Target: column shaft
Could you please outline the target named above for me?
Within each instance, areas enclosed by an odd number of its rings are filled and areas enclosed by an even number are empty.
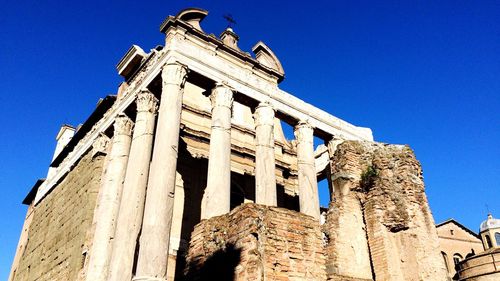
[[[276,206],[277,204],[276,182],[275,167],[274,134],[274,109],[268,104],[262,103],[256,108],[255,115],[255,139],[256,143],[255,158],[255,193],[256,203],[272,206]]]
[[[133,125],[132,121],[124,115],[116,117],[114,125],[114,135],[112,139],[111,149],[99,193],[97,207],[94,215],[95,221],[95,229],[92,246],[89,258],[89,264],[86,277],[88,281],[102,281],[107,280],[107,275],[109,267],[112,248],[112,242],[115,230],[117,215],[119,209],[122,192],[125,173],[128,161],[131,142],[131,133]]]
[[[162,91],[157,124],[156,135],[148,183],[140,243],[136,277],[134,280],[166,280],[166,274],[172,218],[175,188],[175,180],[177,164],[180,124],[183,90],[187,69],[178,63],[169,63],[162,69]]]
[[[314,217],[319,220],[320,216],[319,201],[317,179],[316,175],[314,151],[313,136],[313,129],[307,122],[301,121],[295,128],[294,134],[295,134],[297,145],[298,179],[299,193],[299,203],[301,212]]]
[[[207,181],[207,185],[202,199],[201,214],[201,219],[206,219],[227,213],[230,211],[231,164],[230,160],[231,152],[231,113],[233,98],[232,90],[222,84],[217,84],[213,90],[210,97],[212,104],[212,122],[210,140],[209,157]]]
[[[109,280],[114,280],[118,281],[127,280],[131,280],[137,240],[142,223],[151,156],[153,141],[153,137],[157,107],[157,100],[153,94],[147,90],[139,93],[136,101],[137,105],[137,114],[130,152],[129,161],[126,172],[121,203],[118,216],[109,275]]]

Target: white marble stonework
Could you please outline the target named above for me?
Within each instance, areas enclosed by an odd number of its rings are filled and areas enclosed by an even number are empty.
[[[111,148],[108,158],[104,175],[98,197],[97,207],[94,215],[95,229],[92,246],[89,259],[88,272],[86,278],[89,281],[106,281],[109,267],[112,249],[112,244],[121,197],[130,148],[133,123],[126,115],[121,115],[116,118],[114,125],[114,135],[112,139]]]
[[[233,99],[233,91],[224,84],[217,84],[213,90],[210,97],[212,104],[212,122],[210,140],[207,185],[202,199],[201,212],[201,219],[207,219],[216,216],[228,213],[230,209],[231,165],[230,157],[231,155],[231,114]]]
[[[295,134],[297,146],[298,181],[299,189],[299,203],[301,212],[314,217],[319,220],[320,216],[318,189],[316,173],[314,152],[313,135],[313,127],[305,121],[301,121],[296,125],[294,134]]]
[[[186,80],[187,67],[174,62],[165,65],[162,72],[162,91],[158,116],[155,141],[147,190],[142,228],[137,266],[137,274],[134,280],[162,280],[166,279],[166,273],[173,208],[175,189],[175,181],[178,153],[180,122],[182,105],[183,87]]]
[[[141,228],[144,210],[144,204],[146,197],[146,190],[148,179],[151,156],[153,145],[153,138],[158,101],[154,95],[146,89],[137,95],[137,114],[130,152],[129,161],[126,172],[121,203],[118,216],[111,259],[113,262],[110,267],[110,271],[108,280],[131,280],[136,247],[136,242]]]
[[[256,203],[272,206],[276,206],[277,202],[275,166],[275,154],[274,145],[275,141],[274,134],[274,109],[267,103],[262,103],[255,109],[255,141],[256,145],[255,156],[255,190]]]

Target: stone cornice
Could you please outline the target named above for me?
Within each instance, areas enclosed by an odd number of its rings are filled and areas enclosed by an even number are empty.
[[[171,29],[178,27],[180,27],[188,32],[193,35],[207,42],[214,44],[216,49],[223,51],[231,55],[236,57],[244,62],[250,63],[252,67],[260,70],[276,78],[278,83],[284,79],[284,74],[277,71],[261,63],[252,57],[248,54],[238,49],[233,48],[223,43],[222,40],[212,35],[207,35],[202,31],[195,28],[183,21],[169,15],[160,26],[160,31],[168,35]]]
[[[125,55],[122,58],[119,62],[116,67],[118,74],[125,78],[125,80],[129,80],[129,79],[136,71],[140,66],[141,62],[148,56],[140,47],[136,45],[132,45]]]

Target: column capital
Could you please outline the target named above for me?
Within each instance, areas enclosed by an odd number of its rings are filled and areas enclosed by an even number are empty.
[[[114,124],[115,135],[130,135],[132,134],[133,124],[134,126],[133,121],[124,114],[121,114],[116,117]]]
[[[156,113],[158,109],[158,100],[149,90],[145,89],[144,88],[137,96],[136,102],[137,106],[137,111],[140,112],[147,112]]]
[[[327,146],[329,154],[330,159],[331,158],[334,156],[336,149],[337,151],[337,146],[343,142],[345,140],[337,136],[332,136],[331,140],[328,141]]]
[[[226,107],[228,108],[232,108],[233,100],[233,90],[228,86],[224,83],[217,83],[214,88],[213,88],[211,93],[210,98],[212,105],[212,109],[218,106]]]
[[[102,134],[101,132],[92,145],[92,157],[94,157],[97,155],[103,155],[107,154],[107,148],[110,141],[110,138],[103,133]]]
[[[295,137],[297,141],[298,142],[302,143],[304,142],[313,143],[313,127],[306,121],[302,120],[295,126],[294,133]]]
[[[186,81],[188,70],[187,66],[181,64],[177,62],[170,62],[172,63],[168,63],[163,66],[161,76],[164,84],[172,84],[179,85],[183,87]]]
[[[255,126],[257,127],[261,125],[274,125],[275,110],[274,109],[271,104],[270,104],[266,102],[261,102],[256,108],[254,115],[255,122]]]

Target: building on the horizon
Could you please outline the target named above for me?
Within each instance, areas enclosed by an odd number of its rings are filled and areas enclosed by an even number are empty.
[[[274,52],[263,42],[257,42],[249,53],[240,49],[236,32],[228,27],[219,37],[203,31],[201,24],[208,11],[192,8],[169,17],[161,24],[160,31],[165,34],[165,44],[147,52],[133,44],[116,67],[123,80],[116,95],[102,98],[86,121],[75,129],[65,124],[57,136],[57,147],[46,178],[36,183],[23,202],[29,206],[9,280],[77,280],[100,281],[220,280],[397,281],[401,280],[436,281],[446,280],[447,274],[433,217],[428,204],[420,165],[410,147],[375,142],[370,129],[353,125],[303,101],[279,88],[279,84],[284,78],[284,69]],[[329,185],[330,203],[321,220],[317,183],[326,178]],[[294,127],[294,140],[286,139],[282,126]],[[297,44],[312,43],[306,34],[296,36]],[[304,75],[315,75],[313,70],[304,68]],[[315,146],[315,137],[324,143]]]
[[[463,225],[454,219],[449,219],[436,225],[440,246],[442,256],[445,262],[449,277],[450,280],[459,278],[457,270],[459,263],[467,257],[483,251],[483,244],[478,234]]]
[[[458,280],[477,281],[495,281],[500,280],[500,219],[496,219],[490,214],[488,214],[487,219],[480,224],[479,235],[484,251],[477,252],[473,255],[469,255],[457,265],[458,272]]]

